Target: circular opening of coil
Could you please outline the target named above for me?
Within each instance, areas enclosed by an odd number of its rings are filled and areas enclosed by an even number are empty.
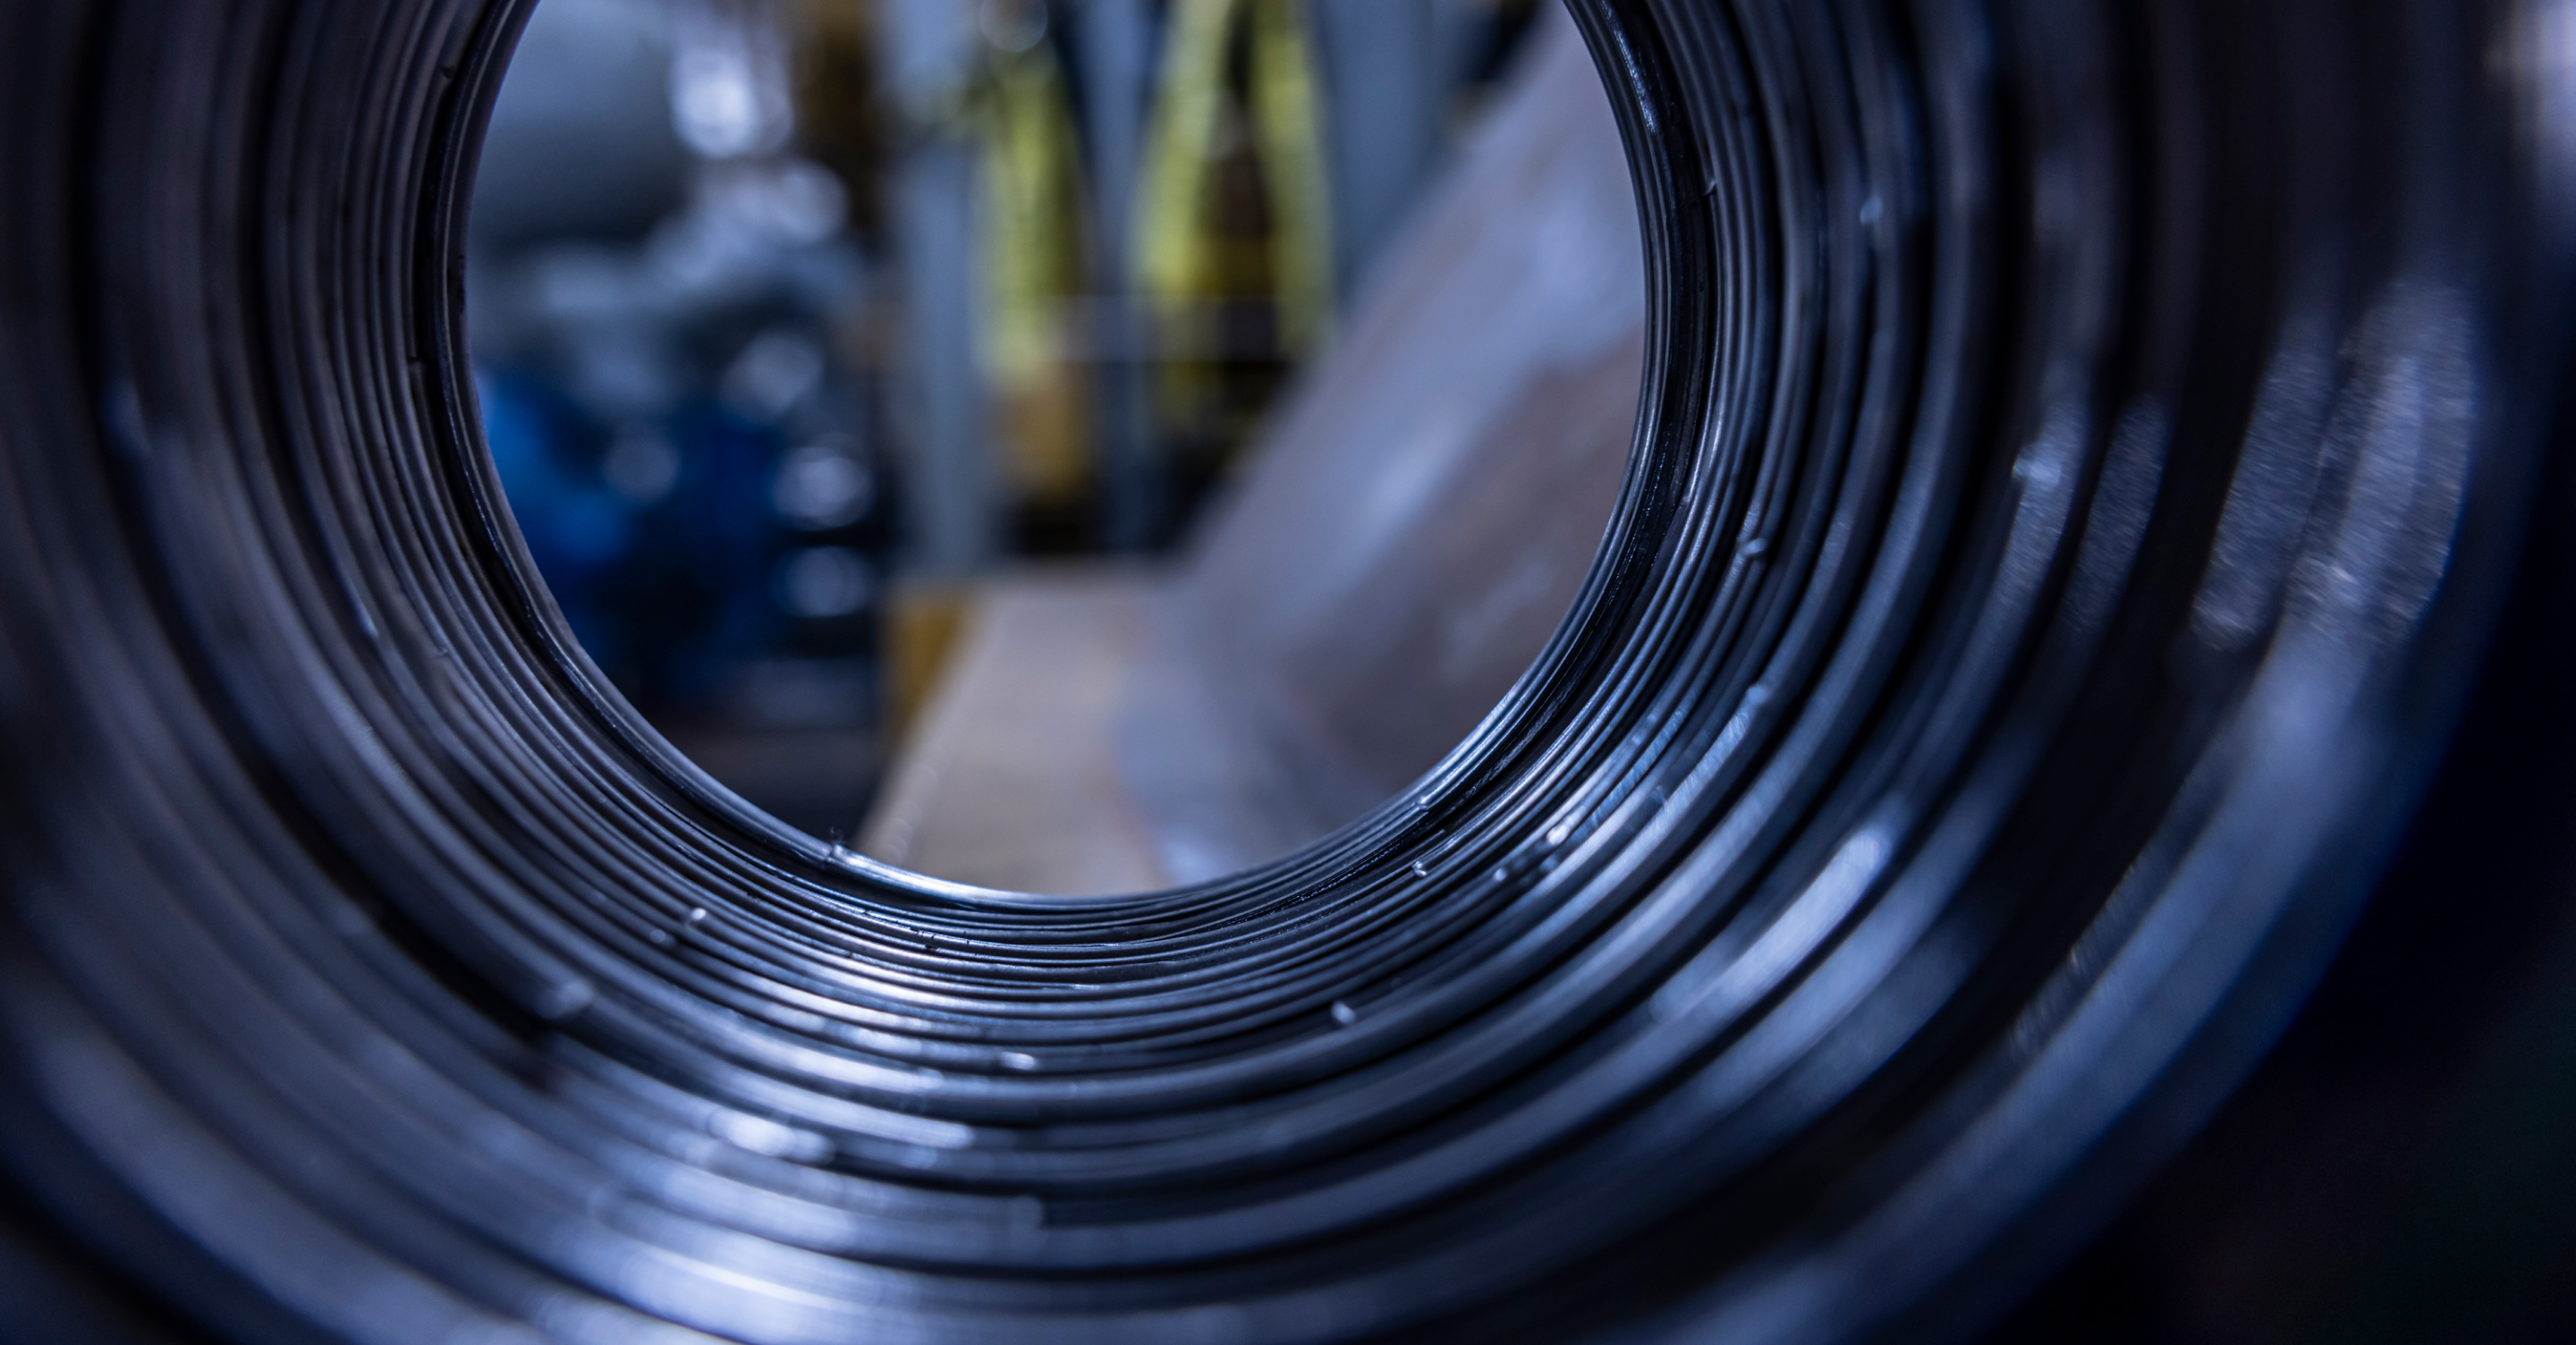
[[[847,849],[940,878],[1011,890],[1100,895],[1203,882],[1279,858],[1364,815],[1436,766],[1537,658],[1592,567],[1628,457],[1645,343],[1645,280],[1629,174],[1608,101],[1572,24],[1541,5],[1344,7],[1286,4],[891,6],[551,0],[531,12],[497,96],[473,198],[468,315],[484,434],[535,568],[590,659],[672,744],[755,807]]]

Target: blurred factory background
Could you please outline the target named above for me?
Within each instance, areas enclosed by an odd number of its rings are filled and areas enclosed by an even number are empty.
[[[781,820],[944,877],[1057,891],[1109,891],[1206,876],[1285,852],[1398,788],[1467,731],[1533,656],[1571,597],[1607,516],[1633,408],[1644,313],[1633,209],[1605,101],[1569,23],[1538,0],[545,0],[533,10],[494,112],[474,196],[467,319],[488,441],[522,533],[565,617],[603,673],[702,768]]]

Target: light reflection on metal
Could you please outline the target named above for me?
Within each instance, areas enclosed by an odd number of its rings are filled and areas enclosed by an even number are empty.
[[[2270,46],[2106,6],[1584,4],[1578,12],[1620,100],[1649,241],[1654,349],[1623,509],[1572,619],[1487,725],[1413,792],[1279,865],[1172,893],[1068,902],[911,878],[746,810],[645,728],[588,666],[535,582],[479,445],[454,310],[461,188],[514,16],[458,0],[212,7],[170,0],[99,22],[67,3],[0,11],[0,294],[0,843],[8,1254],[44,1269],[0,1279],[10,1319],[153,1339],[120,1305],[138,1284],[174,1319],[232,1338],[1291,1341],[1581,1333],[1751,1340],[1913,1339],[1985,1323],[2118,1203],[2247,1070],[2323,968],[2417,804],[2527,552],[2565,369],[2565,236],[2548,213],[2557,145],[2530,119],[2564,62],[2491,62],[2553,8],[2265,6]]]

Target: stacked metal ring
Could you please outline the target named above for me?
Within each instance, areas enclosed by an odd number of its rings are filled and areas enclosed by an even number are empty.
[[[478,439],[459,333],[462,190],[523,3],[130,0],[0,12],[0,1003],[7,1313],[38,1338],[656,1341],[1316,1341],[1370,1338],[1919,1339],[1985,1325],[2117,1207],[2259,1057],[2322,970],[2415,813],[2525,562],[2561,393],[2569,90],[2540,6],[1582,1],[1575,7],[1622,117],[1642,205],[1654,316],[1647,383],[1619,517],[1573,616],[1503,706],[1431,775],[1362,823],[1278,865],[1181,892],[1074,901],[964,889],[889,870],[763,820],[674,754],[589,667],[533,575]]]

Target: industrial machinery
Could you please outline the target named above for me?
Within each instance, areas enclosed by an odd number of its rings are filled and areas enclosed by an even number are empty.
[[[0,1338],[38,1340],[1086,1341],[2120,1339],[2543,1339],[2569,1328],[2569,1079],[2573,481],[2566,444],[2576,8],[2557,2],[1579,0],[1572,8],[1616,105],[1643,221],[1649,313],[1644,389],[1616,519],[1567,620],[1492,716],[1418,784],[1324,840],[1255,870],[1151,895],[1052,900],[917,878],[775,823],[711,783],[607,688],[534,578],[477,431],[457,314],[464,183],[522,5],[506,0],[31,0],[0,22]]]

